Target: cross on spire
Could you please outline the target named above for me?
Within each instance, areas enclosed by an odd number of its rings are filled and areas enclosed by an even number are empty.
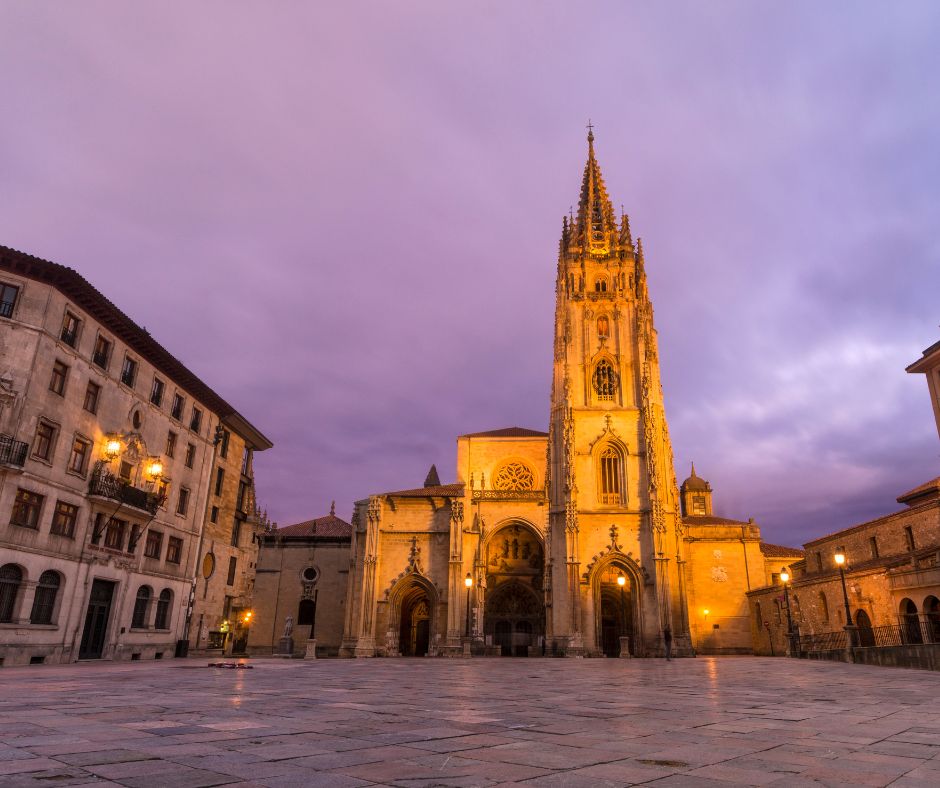
[[[589,131],[588,139],[589,141],[593,141],[593,125],[590,119],[590,117],[588,123],[586,127]]]

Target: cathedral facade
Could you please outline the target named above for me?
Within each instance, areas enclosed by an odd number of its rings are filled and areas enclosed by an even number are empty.
[[[456,483],[442,485],[433,467],[422,487],[373,495],[355,504],[343,640],[339,653],[346,656],[481,654],[495,655],[662,656],[668,641],[677,655],[691,655],[696,650],[749,651],[746,590],[764,584],[765,567],[757,525],[711,516],[711,488],[698,490],[694,473],[679,490],[663,402],[657,344],[641,240],[633,241],[627,216],[616,219],[597,160],[591,131],[577,214],[563,220],[557,266],[553,370],[548,433],[515,427],[459,436],[457,442]]]

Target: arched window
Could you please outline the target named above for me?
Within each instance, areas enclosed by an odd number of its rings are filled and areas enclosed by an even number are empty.
[[[609,361],[602,359],[595,367],[593,378],[593,383],[598,399],[604,401],[614,400],[617,391],[618,381],[618,376]]]
[[[825,623],[829,623],[830,619],[830,615],[827,597],[824,592],[820,592],[819,597],[819,607],[821,619]]]
[[[522,462],[509,462],[498,468],[493,478],[493,485],[495,490],[511,491],[522,490],[533,490],[535,482],[534,473]]]
[[[23,579],[22,570],[14,564],[7,564],[0,567],[0,622],[5,623],[12,622],[17,598]]]
[[[600,504],[622,504],[626,498],[623,491],[623,465],[621,453],[615,446],[608,446],[599,455],[598,479],[599,483]]]
[[[131,628],[146,628],[147,624],[147,615],[149,603],[152,595],[152,592],[149,586],[144,585],[140,587],[137,593],[132,620]]]
[[[57,572],[49,570],[42,573],[39,579],[35,592],[30,618],[30,623],[47,625],[52,623],[54,608],[61,580]]]
[[[172,600],[172,591],[169,589],[164,589],[159,596],[156,606],[154,629],[163,630],[169,629],[169,619],[170,607]]]
[[[600,277],[595,282],[595,292],[607,292],[608,288],[608,282],[606,278]]]

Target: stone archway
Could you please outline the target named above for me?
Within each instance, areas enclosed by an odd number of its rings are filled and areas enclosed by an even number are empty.
[[[594,570],[592,577],[596,651],[608,657],[617,657],[621,655],[621,637],[627,637],[629,652],[633,657],[640,653],[641,634],[639,623],[640,586],[635,569],[627,558],[615,555]],[[622,577],[623,583],[618,582]]]
[[[427,594],[424,589],[419,586],[415,586],[402,598],[399,628],[399,649],[402,656],[427,656],[430,645],[431,604]]]
[[[527,656],[541,652],[540,645],[543,641],[545,614],[544,606],[541,598],[532,588],[518,581],[508,581],[503,583],[487,595],[484,614],[484,633],[488,642],[498,649],[501,656]]]

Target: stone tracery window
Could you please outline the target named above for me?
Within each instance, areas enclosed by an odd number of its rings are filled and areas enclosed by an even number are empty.
[[[598,472],[600,503],[605,504],[620,504],[624,502],[622,471],[623,467],[622,456],[616,447],[609,445],[600,453]]]
[[[509,462],[500,467],[495,474],[493,483],[496,490],[533,490],[535,483],[534,474],[526,465],[520,462]]]
[[[614,400],[619,382],[617,374],[608,360],[603,359],[596,365],[593,377],[593,383],[598,399],[604,401]]]

